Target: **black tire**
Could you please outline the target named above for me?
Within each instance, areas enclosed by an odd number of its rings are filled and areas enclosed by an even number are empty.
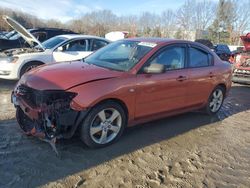
[[[80,128],[81,128],[81,133],[80,137],[81,139],[88,147],[93,148],[98,148],[107,146],[114,143],[115,142],[120,138],[126,126],[127,121],[127,117],[124,110],[121,105],[117,103],[112,101],[107,101],[109,102],[102,103],[92,108],[85,119],[84,120]],[[106,134],[110,136],[111,138],[113,133],[117,135],[113,138],[113,139],[106,143],[96,143],[98,142],[94,140],[95,137],[97,141],[96,137],[92,135],[90,129],[91,129],[95,128],[94,124],[99,119],[98,127],[100,127],[99,124],[103,123],[100,118],[99,113],[103,112],[104,111],[106,119],[106,120],[111,119],[111,117],[115,111],[119,112],[119,116],[111,122],[111,124],[115,124],[113,122],[118,120],[119,117],[119,122],[120,126],[116,126],[119,127],[119,132],[115,133],[110,129],[104,131],[108,132]],[[96,133],[98,138],[99,135],[100,137],[100,141],[104,130],[102,127],[101,131]],[[108,114],[109,115],[108,110],[112,110],[110,109],[114,110],[107,119]]]
[[[34,68],[38,66],[43,65],[43,63],[39,62],[28,62],[30,63],[26,63],[21,69],[20,73],[20,77],[21,79],[22,75]]]
[[[209,97],[205,110],[208,115],[214,115],[219,111],[223,104],[225,97],[225,91],[224,87],[220,86],[217,86],[212,92]],[[217,92],[219,96],[219,93],[221,93],[222,97],[222,99],[218,99],[219,100],[213,99],[215,98],[214,95],[215,92]],[[214,102],[212,101],[215,100],[214,103],[217,103],[218,105],[214,110],[212,106],[211,108],[211,104]],[[219,101],[221,100],[221,104],[219,106]]]

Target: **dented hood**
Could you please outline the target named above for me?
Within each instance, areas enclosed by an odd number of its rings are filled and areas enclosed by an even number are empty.
[[[77,61],[73,62],[56,63],[39,67],[23,75],[18,84],[23,84],[34,89],[41,90],[67,90],[76,86],[83,84],[105,79],[109,79],[114,78],[121,76],[123,72],[114,71],[89,64],[84,63],[81,61]]]
[[[250,51],[250,33],[249,33],[245,36],[240,36],[240,37],[242,41],[246,51]]]
[[[27,30],[20,24],[18,22],[7,16],[3,16],[3,18],[10,27],[11,27],[22,36],[27,43],[32,47],[34,46],[34,43],[38,44],[40,48],[44,50],[44,48],[42,44]]]

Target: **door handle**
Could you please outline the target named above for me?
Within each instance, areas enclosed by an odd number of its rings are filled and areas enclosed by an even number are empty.
[[[182,82],[180,81],[184,81],[188,79],[187,78],[186,76],[179,76],[176,80]]]
[[[210,72],[209,75],[210,78],[213,78],[214,76],[213,72]]]

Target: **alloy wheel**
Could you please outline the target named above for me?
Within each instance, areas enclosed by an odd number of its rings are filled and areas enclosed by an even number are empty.
[[[113,108],[106,108],[97,113],[92,122],[90,128],[90,135],[93,141],[98,144],[106,144],[114,140],[119,133],[122,125],[122,117],[119,111]]]
[[[223,102],[223,91],[221,89],[217,88],[213,93],[209,104],[209,109],[210,107],[211,112],[215,113],[216,112],[219,110]]]

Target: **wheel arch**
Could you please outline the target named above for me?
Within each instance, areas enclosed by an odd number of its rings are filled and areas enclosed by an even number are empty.
[[[228,93],[227,92],[227,87],[225,83],[221,83],[217,85],[214,89],[217,87],[222,87],[224,90],[224,94]]]
[[[44,62],[37,60],[30,60],[32,61],[28,61],[24,63],[19,67],[18,74],[18,78],[22,77],[21,76],[21,72],[24,66],[29,65],[27,64],[37,63],[41,65],[46,64]]]
[[[207,101],[208,100],[211,93],[218,87],[222,87],[224,91],[224,96],[226,96],[228,92],[227,91],[227,87],[225,83],[220,83],[216,85],[215,85],[212,89],[207,97]]]
[[[104,99],[100,101],[97,102],[97,104],[96,102],[92,108],[98,105],[108,102],[114,102],[120,105],[124,110],[127,120],[128,120],[129,116],[129,113],[128,108],[125,102],[120,99],[116,98],[108,98]]]

